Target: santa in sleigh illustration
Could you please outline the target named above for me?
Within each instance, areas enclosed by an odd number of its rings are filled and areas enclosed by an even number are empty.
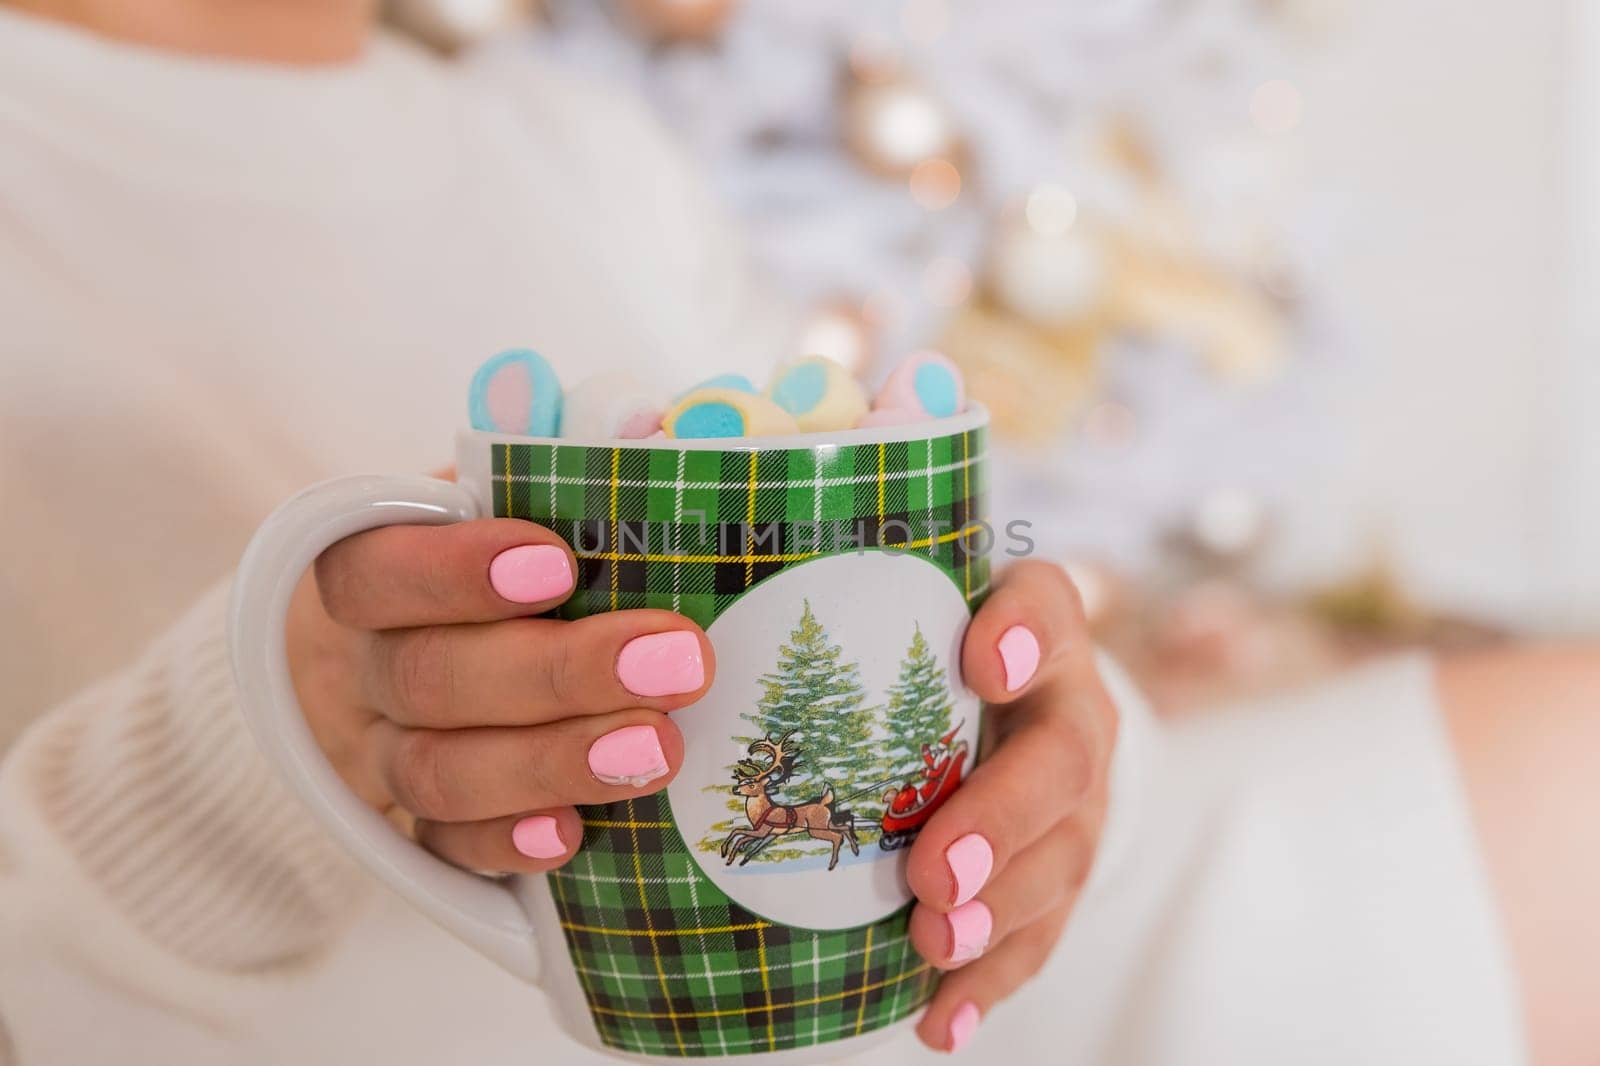
[[[879,847],[886,851],[896,850],[911,844],[930,817],[960,785],[969,754],[968,743],[955,740],[963,722],[938,739],[935,745],[922,745],[923,766],[920,775],[884,792],[882,798],[884,806]]]
[[[833,870],[839,863],[841,845],[847,845],[853,854],[860,854],[856,830],[863,820],[842,803],[871,793],[900,778],[876,782],[839,798],[831,785],[824,784],[821,794],[809,802],[794,804],[775,801],[772,790],[789,780],[802,755],[787,733],[776,741],[767,736],[755,740],[747,749],[751,759],[741,760],[734,770],[733,794],[744,798],[748,827],[734,826],[718,847],[726,865],[746,865],[779,838],[805,835],[832,845],[827,870]],[[955,740],[963,722],[931,744],[922,744],[922,767],[917,775],[882,793],[884,812],[880,820],[879,847],[885,851],[895,851],[911,843],[931,816],[960,785],[969,754],[968,742]],[[764,755],[766,764],[755,761]]]

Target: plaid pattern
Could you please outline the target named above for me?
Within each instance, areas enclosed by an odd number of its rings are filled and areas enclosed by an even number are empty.
[[[981,533],[985,432],[979,429],[929,440],[808,450],[703,451],[517,444],[493,446],[495,513],[540,522],[569,539],[579,559],[578,590],[560,610],[569,619],[610,610],[651,607],[675,610],[706,627],[748,588],[789,565],[864,547],[923,553],[947,573],[974,606],[988,586],[987,536]],[[583,848],[573,862],[548,876],[572,959],[603,1043],[625,1051],[673,1056],[709,1056],[809,1046],[881,1028],[918,1009],[932,994],[938,978],[907,943],[908,907],[869,925],[838,931],[805,930],[765,920],[740,907],[700,872],[661,792],[638,800],[580,809],[586,826]]]

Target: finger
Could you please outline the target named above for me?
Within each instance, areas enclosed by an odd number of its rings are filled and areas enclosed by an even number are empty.
[[[578,811],[568,806],[472,822],[448,823],[419,820],[415,828],[416,839],[436,855],[466,869],[484,873],[542,873],[563,865],[575,854],[582,840],[583,826]]]
[[[400,725],[431,728],[537,724],[578,715],[594,715],[637,706],[669,711],[697,700],[708,689],[714,669],[714,653],[704,633],[688,619],[664,610],[636,610],[601,614],[573,622],[527,618],[488,623],[383,631],[370,635],[362,693],[369,704]]]
[[[338,623],[361,629],[380,629],[488,621],[544,612],[564,601],[573,589],[577,570],[572,551],[554,532],[532,523],[514,519],[485,519],[442,526],[392,526],[361,533],[337,542],[317,559],[314,570],[324,608]]]
[[[988,704],[1010,704],[1063,666],[1080,679],[1093,673],[1092,648],[1078,591],[1061,567],[1040,561],[1028,560],[1008,566],[971,622],[962,643],[962,673],[964,682]]]
[[[1093,840],[1086,826],[1067,819],[1015,858],[1008,866],[1003,876],[992,879],[975,898],[947,912],[920,904],[913,909],[909,926],[912,943],[927,960],[943,970],[968,964],[1018,930],[1027,927],[1076,892],[1087,875],[1093,857]]]
[[[1012,994],[1042,969],[1061,934],[1070,910],[1070,903],[1061,905],[1006,941],[985,957],[946,976],[917,1025],[918,1036],[931,1050],[958,1051],[972,1036],[982,1019],[994,1005]]]
[[[516,728],[491,727],[455,730],[403,729],[381,718],[370,727],[377,769],[395,802],[421,819],[446,822],[478,821],[530,810],[577,804],[599,804],[644,796],[664,788],[682,764],[682,734],[664,714],[638,708],[600,716],[571,718],[544,725]]]
[[[1017,710],[1007,736],[925,825],[908,856],[907,881],[918,900],[945,911],[974,897],[983,885],[1006,869],[1007,863],[1065,817],[1084,805],[1103,778],[1101,746],[1091,714],[1059,714],[1046,709],[1050,701],[1095,698],[1091,695],[1068,695],[1058,682],[1033,694]]]

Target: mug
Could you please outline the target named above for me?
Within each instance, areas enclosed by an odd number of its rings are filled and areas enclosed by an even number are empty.
[[[553,997],[554,1015],[577,1042],[630,1059],[709,1056],[804,1062],[856,1053],[887,1037],[930,999],[939,978],[907,941],[911,897],[903,876],[907,844],[973,766],[982,708],[959,680],[960,644],[972,611],[987,589],[989,532],[984,520],[986,412],[976,407],[951,418],[884,428],[768,438],[591,442],[461,432],[455,483],[419,477],[356,477],[320,484],[290,499],[262,525],[244,556],[234,584],[229,637],[242,711],[258,743],[330,833],[374,874],[460,939]],[[568,618],[637,607],[670,608],[706,627],[719,664],[708,694],[672,715],[685,736],[685,763],[666,789],[644,798],[581,808],[583,844],[571,862],[545,875],[491,878],[453,867],[423,850],[349,792],[316,745],[296,701],[285,655],[285,624],[292,591],[317,555],[341,538],[386,524],[444,524],[487,516],[529,519],[566,537],[578,557],[577,588],[557,613]]]

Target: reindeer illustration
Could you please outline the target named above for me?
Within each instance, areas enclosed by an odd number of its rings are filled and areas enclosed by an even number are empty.
[[[719,849],[729,866],[744,851],[740,865],[747,864],[766,839],[802,832],[833,845],[828,870],[834,869],[838,862],[841,845],[847,841],[854,855],[860,854],[852,815],[834,810],[835,797],[831,785],[826,785],[820,797],[808,803],[789,806],[775,803],[769,792],[791,777],[801,751],[789,745],[790,733],[775,742],[767,737],[752,742],[746,750],[750,756],[766,755],[769,760],[764,767],[752,759],[741,760],[735,768],[733,793],[746,798],[745,809],[751,828],[732,830]]]

